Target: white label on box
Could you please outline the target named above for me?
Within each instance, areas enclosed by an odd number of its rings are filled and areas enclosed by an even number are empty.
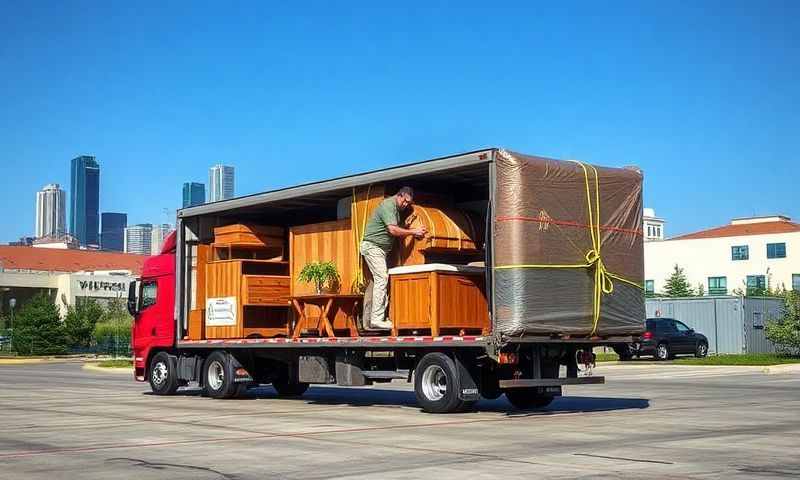
[[[220,297],[216,298],[208,298],[206,304],[206,326],[235,326],[237,322],[237,316],[236,297]]]

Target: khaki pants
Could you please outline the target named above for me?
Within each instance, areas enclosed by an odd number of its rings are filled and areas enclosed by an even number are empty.
[[[388,303],[387,289],[388,285],[387,252],[376,245],[366,241],[362,241],[360,248],[360,252],[364,259],[372,275],[372,280],[366,288],[362,320],[366,328],[384,326],[386,310]]]

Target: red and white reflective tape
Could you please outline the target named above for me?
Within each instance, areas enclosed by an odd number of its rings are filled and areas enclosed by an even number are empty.
[[[487,337],[480,336],[398,336],[396,337],[325,337],[303,338],[267,338],[233,339],[189,340],[183,340],[181,344],[204,345],[238,345],[261,344],[334,344],[365,343],[369,344],[424,343],[432,343],[453,342],[466,343],[484,341]]]

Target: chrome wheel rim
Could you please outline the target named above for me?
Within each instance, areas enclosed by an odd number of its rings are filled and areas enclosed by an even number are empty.
[[[667,357],[667,347],[664,345],[659,345],[658,348],[658,357],[664,359],[668,358]]]
[[[698,347],[698,352],[699,356],[705,356],[705,355],[707,352],[707,346],[704,344],[700,344]]]
[[[437,365],[431,365],[423,372],[422,383],[422,389],[424,394],[429,400],[434,401],[442,399],[445,395],[447,391],[447,377],[443,369]]]
[[[158,386],[163,385],[166,381],[168,377],[168,369],[166,365],[163,361],[160,361],[155,364],[152,371],[151,376],[154,385]]]
[[[211,362],[208,368],[208,372],[207,377],[208,385],[214,390],[219,390],[222,386],[224,382],[224,370],[222,365],[219,361],[215,361]]]

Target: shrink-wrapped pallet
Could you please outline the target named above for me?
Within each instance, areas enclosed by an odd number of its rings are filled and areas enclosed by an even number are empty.
[[[547,159],[500,150],[497,155],[495,191],[493,253],[495,300],[493,325],[496,333],[511,336],[526,334],[596,336],[633,334],[641,331],[645,315],[643,290],[642,175],[638,169],[597,167],[579,162]]]

